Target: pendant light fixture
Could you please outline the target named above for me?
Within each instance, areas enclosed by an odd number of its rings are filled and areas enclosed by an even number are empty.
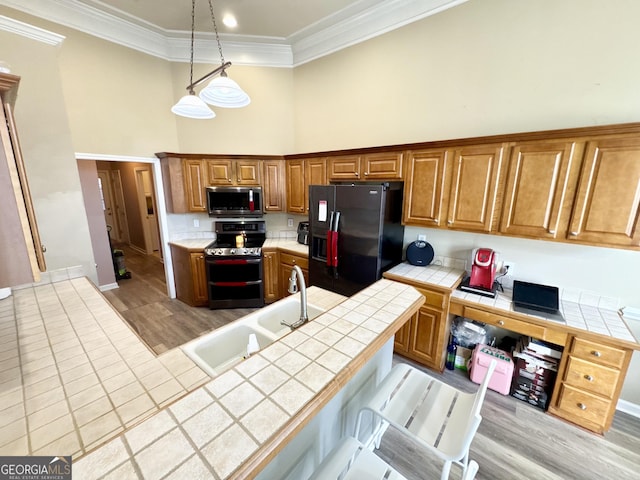
[[[250,98],[237,84],[227,76],[226,69],[231,66],[231,62],[225,61],[218,33],[213,7],[212,0],[208,0],[211,17],[219,53],[221,60],[221,65],[198,80],[193,81],[194,34],[195,22],[195,0],[192,0],[192,23],[190,69],[190,84],[186,87],[189,94],[182,97],[178,103],[172,107],[172,112],[189,118],[202,119],[214,118],[215,114],[204,102],[211,105],[229,108],[239,108],[250,104]],[[219,74],[219,77],[215,78],[200,92],[199,97],[195,95],[194,87]]]
[[[203,100],[196,96],[193,87],[193,72],[195,21],[195,0],[192,0],[191,33],[190,56],[190,84],[187,88],[189,93],[181,98],[171,109],[174,114],[195,119],[210,119],[215,117],[215,113],[205,104]]]

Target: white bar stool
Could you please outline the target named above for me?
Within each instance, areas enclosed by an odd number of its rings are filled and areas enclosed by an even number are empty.
[[[491,376],[496,368],[496,361],[492,359],[482,383],[475,393],[465,393],[407,364],[397,364],[380,384],[371,400],[360,411],[357,418],[355,436],[360,440],[363,416],[368,411],[372,416],[372,433],[364,443],[379,448],[381,439],[389,425],[408,436],[443,460],[444,464],[441,475],[441,480],[448,479],[452,462],[461,465],[464,479],[471,467],[468,457],[470,445],[482,419],[480,412]]]

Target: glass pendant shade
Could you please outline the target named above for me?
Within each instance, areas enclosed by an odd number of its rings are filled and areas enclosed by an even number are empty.
[[[215,117],[215,113],[197,96],[191,93],[182,97],[171,109],[174,114],[189,118],[198,119],[211,119]]]
[[[250,98],[239,86],[236,82],[227,77],[224,73],[220,76],[215,78],[201,91],[199,95],[202,100],[211,105],[227,108],[238,108],[246,106],[250,103]]]

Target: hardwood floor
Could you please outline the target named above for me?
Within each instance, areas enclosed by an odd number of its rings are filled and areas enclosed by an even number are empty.
[[[640,479],[640,419],[621,412],[616,413],[611,430],[602,436],[585,431],[511,397],[488,390],[482,412],[483,420],[471,445],[470,457],[479,463],[480,468],[477,480],[522,479],[566,480],[607,479]],[[419,446],[414,444],[390,428],[383,438],[378,455],[393,466],[410,480],[440,479],[442,462]],[[459,388],[470,391],[476,387],[462,371],[445,371],[443,376],[424,368],[430,374],[438,377]],[[453,465],[450,479],[455,480],[461,479],[461,469]],[[418,365],[396,355],[394,360]]]
[[[640,419],[617,411],[611,430],[603,436],[596,435],[569,424],[515,399],[489,390],[482,410],[483,420],[471,446],[471,457],[480,464],[477,480],[538,479],[550,480],[623,479],[640,479]],[[143,255],[126,247],[118,247],[124,250],[127,269],[132,272],[132,279],[119,281],[120,288],[106,292],[105,296],[131,325],[143,340],[158,354],[182,344],[198,336],[247,314],[254,309],[213,310],[190,307],[177,300],[168,300],[163,265],[157,257]],[[440,479],[442,462],[390,428],[383,438],[381,446],[377,453],[410,480]],[[477,388],[461,371],[445,372],[441,377],[460,388],[468,390]],[[457,466],[453,466],[450,479],[459,480],[461,472]],[[396,355],[393,360],[418,365]],[[434,371],[426,370],[432,375],[439,376]]]
[[[104,292],[104,296],[127,321],[144,342],[157,354],[179,346],[205,333],[220,327],[255,310],[244,308],[237,309],[211,310],[207,308],[193,308],[176,299],[168,299],[163,263],[157,256],[143,254],[127,246],[119,245],[115,247],[124,250],[126,268],[131,274],[131,278],[118,281],[119,288]]]

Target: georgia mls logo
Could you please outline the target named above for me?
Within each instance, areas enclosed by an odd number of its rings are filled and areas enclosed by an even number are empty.
[[[48,456],[21,456],[19,457],[0,457],[0,480],[71,480],[72,476],[72,461],[71,456],[52,457]]]

